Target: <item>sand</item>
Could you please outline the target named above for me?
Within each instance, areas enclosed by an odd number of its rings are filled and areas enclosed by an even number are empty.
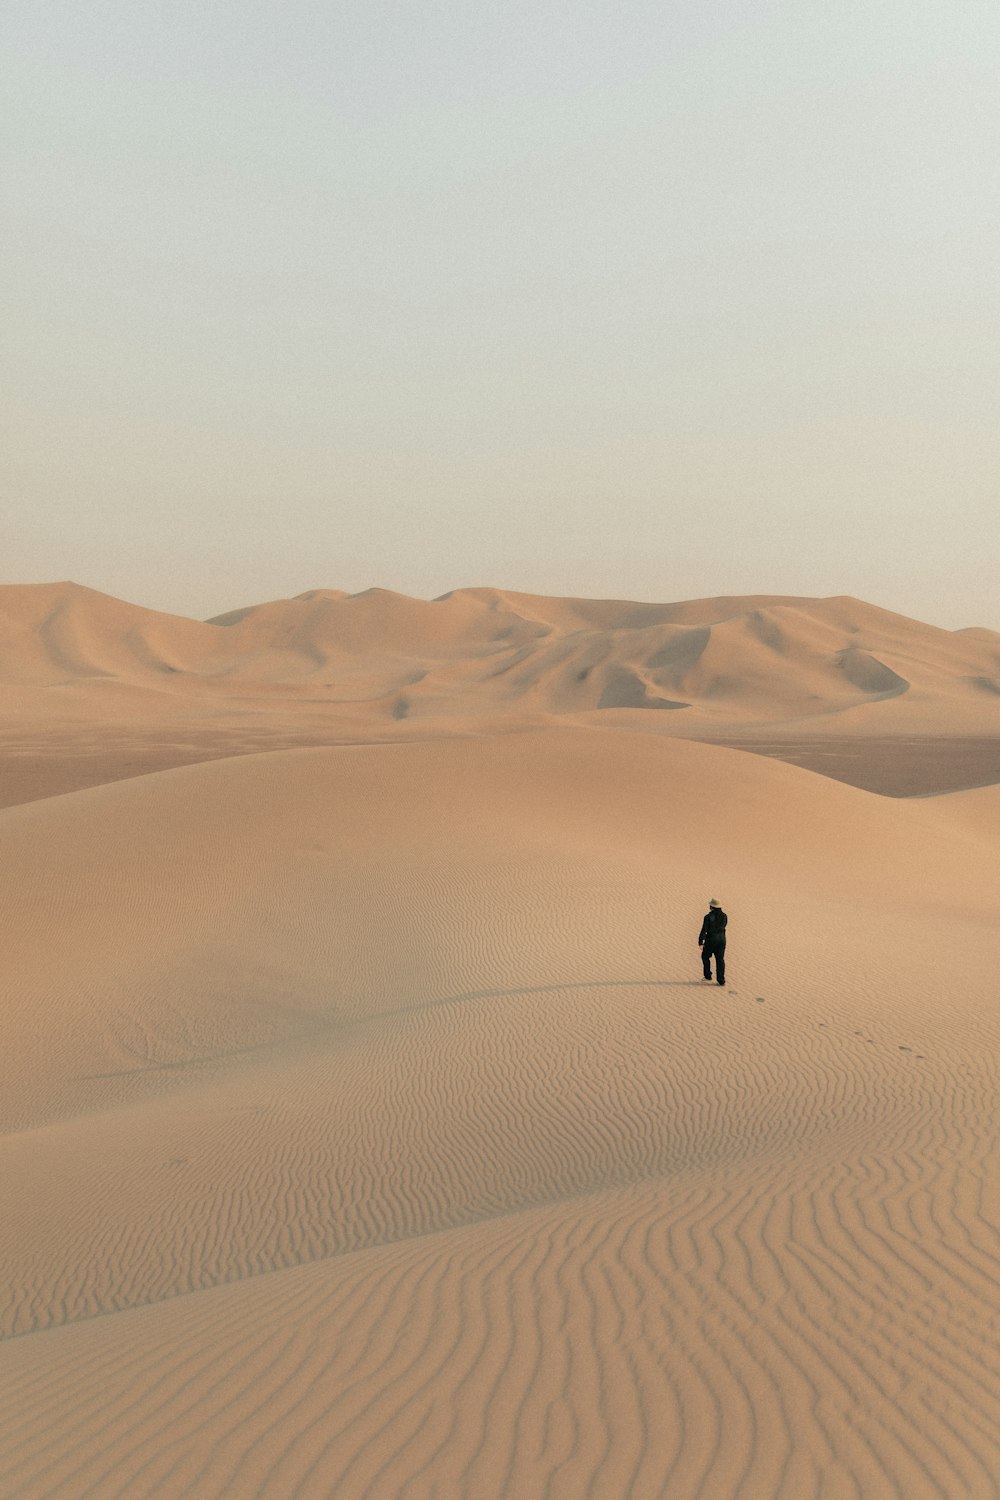
[[[67,590],[56,588],[5,648],[8,805],[0,811],[5,960],[0,1025],[0,1495],[27,1497],[420,1497],[715,1500],[725,1497],[996,1497],[1000,1492],[1000,1161],[997,1154],[1000,783],[934,796],[878,795],[779,759],[646,727],[677,712],[559,707],[525,713],[505,700],[392,721],[373,666],[369,695],[328,711],[297,678],[276,694],[274,631],[302,625],[297,600],[203,627],[100,600],[86,628],[50,623]],[[647,631],[646,607],[532,599],[470,590],[439,615],[363,595],[349,654],[357,692],[366,651],[401,651],[399,631],[468,670],[497,606],[588,650],[587,633]],[[975,688],[956,686],[955,653],[996,650],[988,632],[939,632],[893,625],[925,667],[918,711],[937,734],[891,718],[908,694],[826,708],[827,732],[862,758],[879,709],[879,740],[990,739]],[[216,631],[244,630],[268,681],[178,685],[194,658],[220,672]],[[730,984],[704,985],[694,939],[710,895],[731,912]],[[160,692],[133,665],[140,635],[179,667]],[[298,660],[333,652],[315,620],[294,647]],[[690,605],[654,629],[702,629],[708,606]],[[323,592],[304,601],[323,621],[349,597]],[[793,739],[777,688],[766,733]],[[760,602],[711,601],[712,612],[743,621]],[[728,690],[728,704],[749,693],[766,708],[764,679]],[[76,756],[88,767],[83,785],[57,793]],[[54,638],[71,676],[46,683]]]

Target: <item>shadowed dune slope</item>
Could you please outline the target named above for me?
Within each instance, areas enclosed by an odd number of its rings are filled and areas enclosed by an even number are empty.
[[[961,797],[896,803],[739,751],[627,732],[553,728],[503,736],[270,753],[160,773],[0,812],[8,969],[0,1021],[1,1166],[9,1206],[0,1224],[0,1467],[10,1500],[100,1497],[564,1497],[569,1500],[993,1496],[1000,1463],[996,974],[1000,950],[996,841],[970,837]],[[731,912],[730,986],[701,986],[695,936],[709,895]],[[977,972],[955,961],[975,944]]]

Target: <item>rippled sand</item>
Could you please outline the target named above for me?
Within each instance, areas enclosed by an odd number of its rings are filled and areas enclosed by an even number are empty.
[[[0,1026],[0,1295],[0,1470],[4,1500],[159,1497],[685,1500],[996,1496],[1000,1461],[1000,1172],[997,1131],[1000,786],[916,801],[879,797],[769,758],[647,734],[552,724],[518,732],[239,755],[25,802],[0,812],[5,961]],[[695,939],[709,895],[730,910],[729,986],[703,985]]]

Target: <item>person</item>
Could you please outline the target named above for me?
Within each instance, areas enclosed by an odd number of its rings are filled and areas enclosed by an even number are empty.
[[[717,985],[725,986],[725,962],[727,915],[716,899],[712,898],[709,904],[709,910],[704,918],[698,940],[701,949],[704,977],[708,982],[712,980],[711,959],[715,958]]]

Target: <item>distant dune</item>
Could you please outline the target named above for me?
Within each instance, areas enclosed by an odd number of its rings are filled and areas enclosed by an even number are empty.
[[[149,611],[72,584],[0,588],[0,806],[213,757],[314,744],[383,742],[521,730],[556,723],[714,741],[781,758],[882,793],[910,795],[980,786],[1000,779],[1000,634],[983,629],[945,631],[848,598],[810,599],[758,596],[657,604],[553,598],[470,588],[428,602],[373,588],[355,596],[328,589],[240,609],[204,623]]]
[[[1000,806],[998,636],[983,630],[944,632],[850,600],[726,599],[657,606],[463,590],[436,601],[319,591],[196,623],[60,585],[0,590],[0,891],[4,953],[0,988],[0,1498],[10,1500],[555,1500],[996,1500],[1000,1458],[1000,991]],[[729,984],[704,984],[695,937],[711,895],[730,912]],[[888,797],[844,783],[883,779]]]
[[[548,598],[484,589],[458,590],[428,603],[375,588],[355,595],[323,590],[231,612],[203,623],[148,611],[70,584],[0,588],[0,682],[65,687],[104,679],[174,696],[233,698],[288,696],[361,711],[372,724],[412,717],[568,715],[615,709],[671,710],[678,730],[824,720],[864,707],[880,733],[945,714],[953,733],[987,727],[1000,713],[1000,634],[979,629],[949,632],[847,598],[813,599],[774,597],[724,598],[663,605]],[[907,697],[906,714],[890,701]]]

